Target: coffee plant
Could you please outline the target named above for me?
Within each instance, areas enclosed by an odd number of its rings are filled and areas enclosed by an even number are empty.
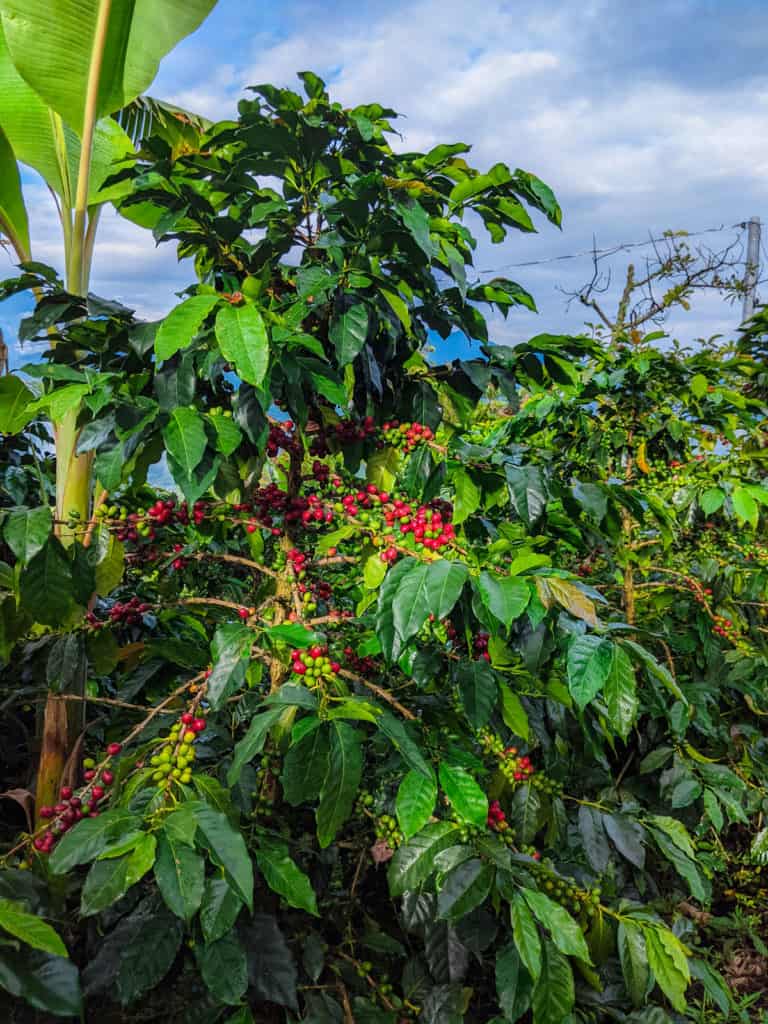
[[[521,285],[501,277],[478,283],[471,263],[479,229],[500,243],[510,230],[534,231],[533,211],[558,226],[561,210],[547,185],[523,169],[471,167],[464,143],[405,153],[389,145],[395,113],[375,103],[344,109],[312,72],[301,73],[304,95],[263,84],[240,103],[238,120],[216,124],[183,148],[154,133],[105,180],[122,212],[193,263],[195,280],[163,321],[146,324],[121,304],[80,294],[48,268],[25,260],[1,294],[35,291],[36,305],[20,333],[41,357],[0,382],[0,414],[8,498],[3,497],[0,626],[3,750],[20,816],[4,826],[0,881],[0,979],[10,1020],[351,1022],[362,1024],[749,1020],[757,996],[730,984],[723,934],[750,956],[764,956],[764,913],[736,878],[755,878],[768,857],[764,807],[768,550],[761,542],[768,496],[759,339],[687,352],[633,329],[610,340],[541,334],[514,348],[492,344],[485,314],[536,307]],[[75,456],[87,458],[93,486],[87,508],[52,506],[48,433],[75,415]],[[440,341],[459,331],[477,342],[477,356],[440,364]]]

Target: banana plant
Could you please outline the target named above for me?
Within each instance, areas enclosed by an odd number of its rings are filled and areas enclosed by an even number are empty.
[[[183,38],[198,28],[217,0],[79,0],[0,0],[0,227],[22,264],[32,258],[27,215],[23,199],[18,163],[39,172],[53,196],[61,223],[67,291],[87,296],[99,214],[104,204],[121,194],[125,184],[105,184],[134,146],[131,139],[112,115],[132,104],[152,83],[162,58]],[[92,453],[77,455],[80,407],[64,411],[54,422],[56,441],[56,522],[62,544],[72,541],[65,527],[67,521],[85,522],[90,515],[93,486]],[[62,701],[50,696],[46,706],[37,790],[38,806],[50,802],[58,786],[74,731]]]

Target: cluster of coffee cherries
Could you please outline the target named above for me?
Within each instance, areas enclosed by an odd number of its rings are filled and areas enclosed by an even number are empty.
[[[420,551],[424,549],[437,551],[453,542],[455,538],[455,529],[444,511],[423,505],[414,509],[411,504],[400,499],[395,499],[390,509],[385,510],[384,518],[387,525],[396,527],[405,538],[412,536],[415,550]]]
[[[59,800],[54,806],[44,806],[39,809],[39,818],[51,822],[42,834],[35,837],[33,841],[34,849],[40,853],[50,853],[61,836],[67,832],[79,821],[86,817],[98,817],[103,803],[109,796],[109,788],[114,782],[114,773],[106,767],[99,771],[95,760],[89,757],[82,761],[84,785],[77,792],[70,786],[62,786],[59,792]],[[118,743],[110,743],[107,748],[107,756],[115,756],[121,752],[122,746]]]
[[[185,501],[178,505],[174,496],[166,499],[158,499],[148,508],[141,507],[130,513],[127,508],[116,505],[109,506],[103,505],[96,510],[96,516],[108,521],[115,526],[115,533],[118,540],[134,542],[144,539],[152,541],[156,538],[158,528],[175,525],[186,527],[190,521],[189,507]],[[194,521],[199,524],[205,516],[206,506],[201,502],[195,502],[192,513]]]
[[[477,660],[484,660],[490,662],[490,655],[488,650],[489,636],[488,632],[478,632],[473,639],[474,652]]]
[[[460,842],[466,843],[481,837],[484,831],[481,827],[468,822],[456,816],[452,816],[452,821],[457,827],[459,834]]]
[[[287,553],[287,557],[294,575],[298,579],[305,578],[307,563],[309,560],[309,556],[297,548],[292,548]]]
[[[713,622],[712,633],[722,638],[732,642],[738,641],[739,637],[738,629],[731,620],[723,616],[717,614],[713,616]]]
[[[408,453],[420,444],[426,443],[434,439],[432,428],[418,423],[400,423],[395,420],[390,422],[385,422],[382,426],[382,431],[387,443],[399,448]]]
[[[340,671],[341,665],[336,661],[331,661],[328,655],[328,647],[324,645],[314,645],[307,649],[296,649],[291,652],[292,669],[294,673],[305,678],[310,685],[324,678],[331,679]]]
[[[359,656],[350,645],[344,648],[344,654],[347,664],[351,670],[360,675],[367,676],[374,674],[378,667],[375,659],[371,655]]]
[[[168,738],[163,741],[157,752],[150,757],[150,764],[153,769],[151,779],[162,789],[167,788],[175,781],[187,785],[192,779],[192,768],[196,755],[193,744],[198,735],[206,729],[206,720],[201,716],[197,716],[191,712],[185,712],[171,728]]]
[[[90,610],[86,612],[85,619],[87,626],[94,630],[98,630],[108,625],[117,626],[134,626],[142,624],[144,615],[152,610],[152,605],[142,601],[135,595],[125,602],[116,601],[109,610],[107,620],[100,619],[95,612]]]
[[[575,916],[583,914],[587,917],[593,916],[600,903],[601,889],[597,886],[590,889],[581,889],[578,885],[575,878],[561,876],[543,865],[537,864],[529,868],[536,879],[540,890]]]
[[[509,830],[509,824],[506,819],[506,815],[501,806],[499,800],[494,800],[489,803],[487,822],[487,827],[495,831],[502,832]]]
[[[151,610],[151,605],[142,601],[135,595],[125,602],[115,602],[109,610],[109,620],[114,625],[137,625],[141,623],[143,615]]]
[[[367,416],[358,422],[351,418],[342,419],[336,424],[334,432],[336,440],[342,445],[354,443],[367,440],[377,434],[377,428],[373,416]]]
[[[266,449],[268,456],[273,458],[277,456],[281,450],[294,454],[301,454],[302,448],[300,439],[294,432],[294,425],[292,421],[288,420],[278,424],[274,424],[270,426]]]
[[[561,796],[563,792],[563,787],[562,783],[549,777],[541,772],[532,775],[530,779],[530,784],[544,794],[551,797]]]
[[[482,749],[485,754],[495,756],[499,761],[501,771],[509,783],[517,783],[529,780],[534,776],[535,770],[530,759],[527,755],[520,755],[516,746],[506,746],[499,736],[487,728],[479,731],[478,738]]]
[[[392,815],[386,814],[381,814],[375,821],[375,833],[377,841],[384,842],[388,845],[390,849],[395,850],[404,840],[404,836],[402,832],[399,828],[396,820]]]
[[[303,582],[298,584],[297,589],[300,595],[303,608],[305,612],[311,613],[316,611],[318,606],[318,601],[328,602],[332,595],[332,588],[330,584],[321,581],[307,585]]]

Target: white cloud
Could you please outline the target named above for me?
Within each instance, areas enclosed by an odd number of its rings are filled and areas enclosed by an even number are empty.
[[[232,117],[244,86],[266,81],[298,88],[295,71],[311,68],[328,77],[333,95],[348,104],[377,100],[407,114],[397,125],[405,138],[398,145],[425,150],[441,140],[473,143],[472,159],[482,166],[502,160],[536,172],[554,188],[565,210],[563,235],[545,226],[540,237],[513,236],[502,246],[480,245],[477,266],[492,267],[589,248],[594,232],[599,245],[645,237],[649,231],[734,224],[761,210],[768,188],[768,78],[744,73],[711,87],[677,69],[635,64],[626,47],[621,14],[636,12],[634,5],[595,0],[579,4],[551,2],[544,9],[500,0],[411,0],[390,3],[285,5],[280,38],[266,30],[264,15],[250,35],[247,18],[221,54],[205,26],[173,55],[152,92],[211,117]],[[120,299],[149,316],[160,315],[174,303],[173,293],[191,278],[191,267],[177,265],[172,244],[156,248],[150,235],[107,213],[100,230],[93,280],[94,290]],[[576,303],[566,315],[556,284],[572,291],[590,278],[589,258],[509,271],[534,293],[544,313],[537,319],[521,311],[499,328],[505,338],[547,330],[577,329],[585,315]],[[36,257],[58,259],[57,228],[42,190],[30,192]],[[738,315],[709,295],[679,327],[687,334],[708,334],[737,323]],[[221,16],[240,17],[241,7],[232,0],[220,0]],[[680,48],[680,62],[700,60],[699,54]],[[628,257],[614,261],[617,280]]]

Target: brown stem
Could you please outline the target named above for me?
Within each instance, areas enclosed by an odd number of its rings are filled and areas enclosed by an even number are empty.
[[[342,668],[338,674],[344,678],[357,683],[367,688],[376,694],[400,712],[401,715],[408,720],[414,721],[418,718],[410,710],[406,708],[387,690],[367,680],[363,677]]]

